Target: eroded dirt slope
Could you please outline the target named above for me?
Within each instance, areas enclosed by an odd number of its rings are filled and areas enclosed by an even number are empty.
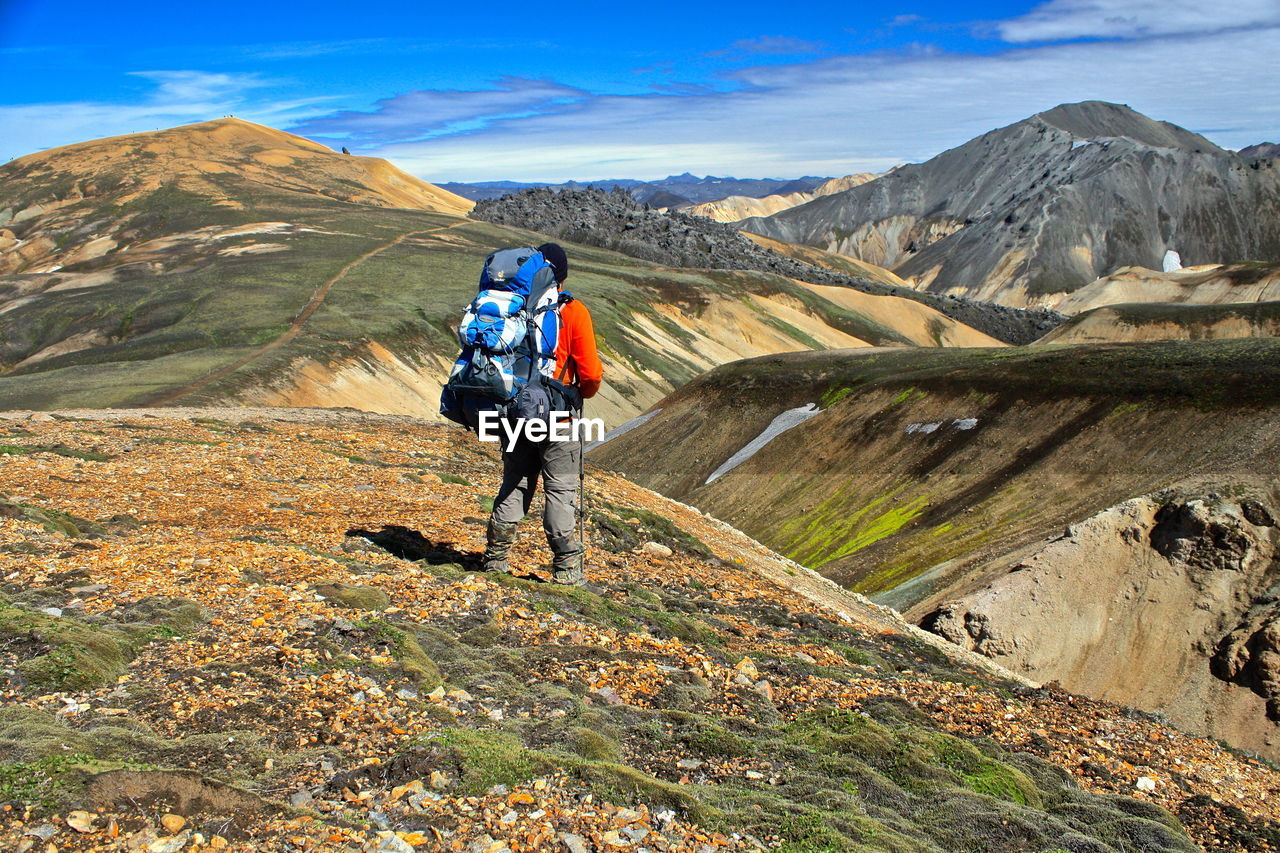
[[[1239,486],[1172,490],[1127,501],[1073,525],[1049,540],[991,561],[976,572],[971,587],[914,607],[928,628],[1034,678],[1059,681],[1066,689],[1163,712],[1178,725],[1274,756],[1280,739],[1280,669],[1277,665],[1277,608],[1275,590],[1279,577],[1276,483],[1240,493]]]
[[[804,575],[738,533],[612,475],[590,472],[590,591],[541,584],[542,553],[531,530],[515,552],[528,578],[491,577],[471,572],[495,460],[459,432],[412,421],[326,412],[223,410],[174,413],[105,412],[7,421],[0,467],[3,664],[9,681],[0,695],[0,789],[6,802],[0,838],[9,849],[56,849],[457,850],[635,849],[647,851],[1065,849],[1111,850],[1275,849],[1280,778],[1271,768],[1122,708],[1001,680],[921,642],[883,613],[849,604],[844,616],[817,591],[798,592],[778,580]]]

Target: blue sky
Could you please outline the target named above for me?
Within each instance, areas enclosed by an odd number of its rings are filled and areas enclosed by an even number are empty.
[[[102,3],[0,0],[0,134],[0,159],[99,136],[148,130],[231,114],[386,158],[429,180],[651,178],[677,172],[786,177],[882,170],[899,162],[922,160],[985,131],[1070,100],[1109,99],[1197,131],[1230,148],[1280,136],[1280,0],[1237,0],[1230,4],[1168,0],[1086,0],[850,3],[802,2],[669,3],[349,2]]]

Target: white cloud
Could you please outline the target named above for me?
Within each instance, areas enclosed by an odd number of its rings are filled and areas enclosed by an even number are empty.
[[[1003,40],[1016,43],[1056,41],[1084,38],[1144,38],[1161,35],[1214,33],[1229,29],[1280,25],[1280,3],[1275,0],[1231,0],[1227,2],[1211,2],[1207,0],[1050,0],[1022,16],[998,23],[995,28]]]
[[[379,100],[371,111],[345,111],[307,121],[295,128],[300,133],[358,141],[374,139],[383,144],[427,138],[444,132],[481,127],[499,119],[527,116],[556,111],[564,105],[590,97],[588,92],[551,81],[503,76],[489,88],[473,90],[420,90]]]
[[[1179,38],[1068,44],[1015,50],[995,55],[951,54],[839,57],[803,64],[758,67],[736,72],[732,80],[742,88],[731,92],[590,97],[551,114],[494,122],[485,129],[414,143],[390,144],[380,151],[428,180],[524,179],[543,180],[656,177],[672,172],[786,176],[880,170],[896,162],[922,160],[982,133],[1064,102],[1097,99],[1126,103],[1151,116],[1207,133],[1216,143],[1234,148],[1275,135],[1280,125],[1280,103],[1261,94],[1280,90],[1280,64],[1273,62],[1278,29]]]
[[[1280,26],[1223,30],[1221,14],[1209,32],[1159,37],[1070,42],[1017,48],[990,55],[930,51],[838,57],[744,68],[730,74],[718,91],[667,79],[663,88],[639,95],[600,95],[547,79],[500,78],[488,87],[418,91],[387,98],[362,111],[323,112],[324,95],[279,101],[280,86],[254,75],[154,70],[136,75],[152,85],[143,99],[127,104],[93,102],[0,106],[5,145],[0,156],[17,156],[53,144],[157,128],[232,114],[388,157],[428,180],[650,178],[687,170],[702,174],[781,177],[882,170],[899,162],[922,160],[984,132],[1064,102],[1097,99],[1129,104],[1154,118],[1172,121],[1233,149],[1280,133],[1280,101],[1266,94],[1280,91],[1280,63],[1274,63]],[[1009,23],[1012,37],[1041,40],[1052,22],[1059,37],[1085,32],[1089,16],[1113,8],[1140,14],[1136,31],[1155,26],[1144,2],[1054,0]],[[1166,7],[1183,28],[1199,20],[1191,6],[1179,0]],[[1243,0],[1244,21],[1257,0]]]

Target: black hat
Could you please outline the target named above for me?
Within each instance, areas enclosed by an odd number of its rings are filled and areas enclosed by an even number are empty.
[[[567,255],[564,249],[557,243],[549,242],[537,247],[539,252],[543,255],[544,259],[553,266],[557,283],[563,283],[567,277],[569,269]]]

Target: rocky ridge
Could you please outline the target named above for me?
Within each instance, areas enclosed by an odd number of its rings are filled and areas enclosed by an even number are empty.
[[[510,181],[492,181],[472,183],[447,183],[440,186],[471,200],[493,199],[532,188],[546,188],[555,191],[575,191],[595,187],[607,190],[620,189],[627,192],[639,201],[655,207],[680,206],[711,202],[731,196],[752,198],[809,191],[829,180],[841,180],[810,176],[793,179],[745,179],[711,176],[700,177],[687,173],[650,181],[631,179],[606,179],[587,182],[573,180],[557,184],[534,183]]]
[[[1030,343],[1065,320],[1065,316],[1052,311],[1017,309],[950,296],[941,296],[847,275],[774,252],[747,239],[732,226],[678,211],[662,212],[648,209],[625,192],[594,189],[558,192],[547,189],[529,189],[496,200],[479,200],[471,214],[473,218],[537,231],[582,244],[601,247],[670,266],[717,269],[758,270],[814,283],[851,287],[870,294],[895,296],[916,300],[999,340],[1015,344]]]
[[[1237,152],[1239,156],[1250,158],[1280,158],[1280,143],[1264,142],[1244,147]]]

